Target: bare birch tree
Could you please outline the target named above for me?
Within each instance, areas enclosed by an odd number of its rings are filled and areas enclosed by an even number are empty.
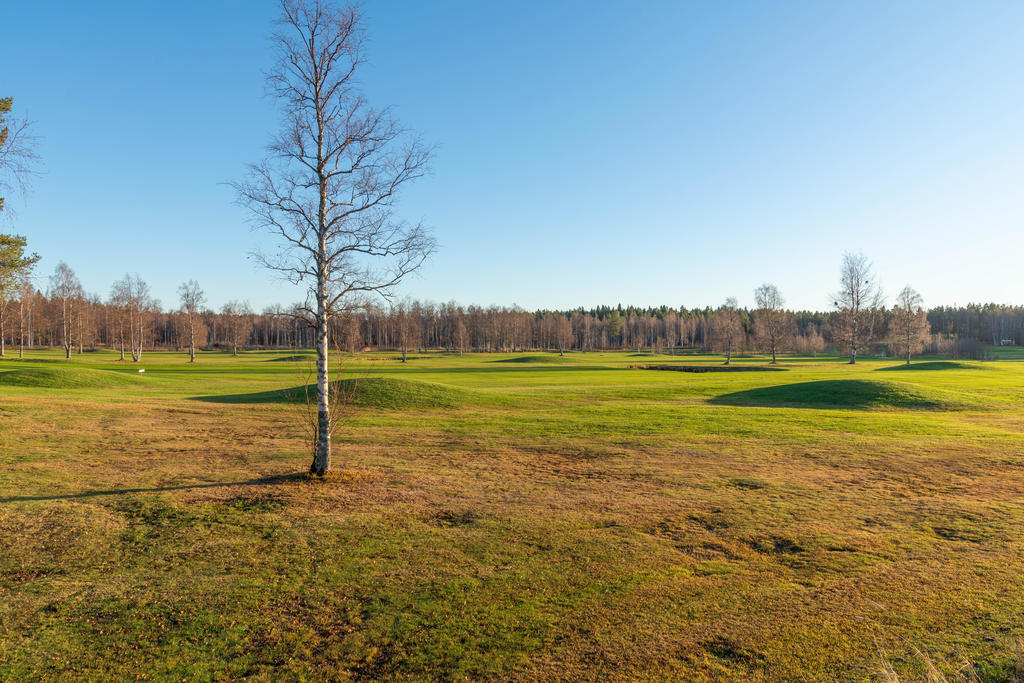
[[[883,296],[871,264],[863,254],[846,253],[843,257],[839,291],[834,295],[833,300],[836,311],[833,327],[833,335],[840,347],[848,349],[850,356],[850,364],[856,364],[858,351],[874,340],[880,311],[883,305]]]
[[[928,340],[930,335],[930,327],[920,294],[908,285],[899,294],[895,305],[892,310],[892,316],[890,324],[890,337],[897,353],[905,357],[907,366],[911,363],[912,355],[921,351]]]
[[[189,363],[195,363],[195,334],[198,314],[200,309],[206,301],[206,296],[196,280],[190,280],[180,285],[178,291],[182,309],[186,317],[189,336]]]
[[[754,330],[757,338],[770,352],[772,357],[771,364],[777,364],[777,353],[792,335],[794,326],[793,315],[784,308],[785,301],[775,285],[766,283],[755,289],[755,301],[756,305]]]
[[[125,322],[128,332],[129,348],[133,362],[141,362],[150,320],[154,309],[158,308],[158,303],[151,298],[148,284],[137,274],[133,276],[126,274],[124,278],[114,283],[111,297],[122,309],[125,316]],[[124,359],[122,338],[122,350],[121,359]]]
[[[65,358],[70,359],[73,342],[72,335],[75,304],[80,299],[82,292],[81,284],[73,271],[63,260],[57,265],[53,274],[50,279],[50,298],[59,302],[61,317],[61,343],[65,353]]]
[[[730,365],[733,352],[742,341],[744,332],[737,305],[736,299],[729,297],[726,302],[713,313],[711,319],[711,327],[713,343],[713,347],[723,352],[726,356],[725,365]]]
[[[24,358],[24,353],[27,327],[32,315],[36,293],[36,289],[29,272],[26,272],[22,277],[19,287],[19,359]]]
[[[232,347],[232,355],[237,358],[239,346],[246,345],[252,331],[252,311],[248,302],[228,301],[222,308],[221,314],[227,324],[228,340]]]
[[[356,6],[337,7],[325,0],[283,0],[277,31],[272,35],[277,61],[268,76],[268,88],[280,104],[284,120],[280,134],[272,142],[267,160],[251,168],[248,179],[236,185],[240,202],[252,211],[255,223],[277,235],[283,247],[279,254],[259,256],[262,262],[294,282],[310,284],[308,298],[302,309],[314,327],[317,352],[317,421],[315,457],[309,471],[321,476],[331,469],[331,428],[328,367],[329,320],[342,313],[354,295],[373,293],[388,294],[395,285],[418,268],[435,249],[435,241],[421,225],[408,225],[396,219],[395,205],[401,187],[425,174],[431,151],[406,132],[393,118],[389,109],[371,108],[358,88],[356,73],[364,63],[362,18]]]
[[[554,336],[559,348],[559,355],[564,356],[566,347],[571,345],[573,337],[572,328],[569,319],[564,315],[557,315],[554,330]]]
[[[130,278],[126,275],[125,279],[117,281],[112,285],[111,292],[107,305],[112,309],[117,332],[117,337],[120,354],[119,360],[123,362],[125,357],[126,327],[128,323],[128,312],[129,286]]]
[[[455,322],[454,337],[454,342],[460,356],[463,356],[468,344],[469,337],[465,322],[464,322],[461,317]]]

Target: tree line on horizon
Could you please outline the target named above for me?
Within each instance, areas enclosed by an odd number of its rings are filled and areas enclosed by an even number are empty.
[[[332,346],[350,353],[371,349],[411,352],[437,348],[454,352],[631,350],[665,353],[688,349],[722,353],[726,358],[748,352],[813,354],[850,351],[851,344],[859,341],[868,354],[922,352],[983,359],[987,345],[1020,340],[1024,334],[1024,306],[982,304],[924,309],[912,292],[902,306],[886,307],[877,302],[861,315],[863,330],[855,332],[849,307],[828,311],[789,311],[775,286],[764,285],[755,292],[756,308],[740,307],[732,299],[715,308],[603,306],[587,309],[525,311],[519,307],[462,305],[452,302],[438,304],[407,299],[391,304],[383,302],[351,306],[330,322]],[[119,351],[122,360],[141,361],[145,349],[188,350],[193,360],[197,350],[242,351],[252,349],[313,349],[314,333],[298,306],[272,305],[255,312],[247,301],[233,300],[216,310],[206,307],[206,295],[195,280],[181,284],[177,306],[167,309],[151,296],[148,284],[137,275],[128,275],[112,284],[107,297],[86,293],[69,265],[60,262],[42,289],[29,276],[37,256],[24,253],[24,237],[0,235],[0,356],[10,348],[60,347],[67,357],[100,347]],[[21,270],[14,279],[4,273]]]

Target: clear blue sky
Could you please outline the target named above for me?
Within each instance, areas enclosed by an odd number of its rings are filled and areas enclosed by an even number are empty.
[[[362,76],[374,104],[394,104],[402,121],[439,146],[433,174],[404,195],[403,215],[433,225],[442,247],[435,259],[402,291],[426,300],[555,308],[615,304],[704,306],[735,296],[746,305],[760,282],[776,282],[792,307],[826,309],[843,250],[864,251],[874,262],[890,297],[909,282],[932,304],[977,301],[1024,302],[1024,3],[905,2],[806,3],[610,2],[495,3],[474,0],[383,2],[366,3],[371,63]],[[165,305],[177,305],[176,288],[185,279],[199,279],[214,306],[239,297],[258,307],[302,298],[246,257],[268,238],[250,230],[225,183],[242,177],[246,163],[258,160],[277,122],[272,103],[262,95],[273,1],[41,2],[7,3],[0,26],[1,93],[36,121],[45,167],[27,201],[9,201],[18,215],[0,230],[24,233],[41,256],[43,276],[66,259],[88,290],[106,296],[113,279],[138,271]]]

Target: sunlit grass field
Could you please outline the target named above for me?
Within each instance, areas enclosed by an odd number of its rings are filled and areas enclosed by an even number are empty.
[[[340,358],[350,401],[335,438],[334,475],[324,480],[307,478],[306,410],[294,389],[310,381],[310,355],[292,352],[203,353],[191,367],[182,353],[147,353],[140,364],[118,363],[116,353],[90,352],[66,361],[54,352],[0,361],[0,680],[108,679],[223,680],[468,679],[865,680],[878,679],[884,658],[905,681],[924,676],[926,657],[949,675],[968,662],[985,681],[1014,680],[1024,623],[1024,357],[1006,348],[990,363],[924,359],[907,369],[890,359],[847,365],[837,358],[787,357],[777,370],[696,372],[657,367],[719,368],[719,357],[623,353],[411,354],[408,364],[385,352]],[[734,366],[766,368],[766,358],[736,359]]]

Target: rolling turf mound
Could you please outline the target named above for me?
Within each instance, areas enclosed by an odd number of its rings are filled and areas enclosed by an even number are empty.
[[[410,380],[376,377],[348,379],[333,383],[342,393],[342,402],[349,405],[385,409],[431,408],[457,407],[481,402],[477,392],[453,386]],[[218,403],[303,403],[307,396],[307,389],[301,386],[285,389],[243,394],[195,397],[199,400]],[[309,400],[315,400],[315,385],[308,385]]]
[[[134,376],[118,372],[75,367],[53,368],[46,367],[22,369],[4,372],[0,372],[0,385],[7,386],[61,388],[101,388],[134,384],[137,380]]]
[[[353,404],[360,406],[389,409],[455,407],[474,403],[476,398],[474,392],[453,386],[410,380],[376,377],[371,378],[342,380],[341,390]]]
[[[893,409],[962,410],[982,407],[977,401],[954,393],[889,381],[847,379],[816,381],[763,387],[721,395],[710,400],[712,404],[747,406],[778,406],[850,409]]]
[[[909,365],[904,363],[899,365],[881,368],[877,369],[881,371],[903,371],[930,370],[934,371],[943,370],[968,369],[973,370],[981,369],[980,365],[959,361],[925,361],[913,363]]]
[[[654,365],[636,366],[642,369],[671,371],[695,373],[722,372],[733,372],[786,371],[787,368],[775,366],[755,365],[720,365]]]
[[[547,364],[555,364],[569,362],[566,357],[555,354],[546,355],[544,354],[534,354],[494,360],[488,362],[497,363],[514,363]]]

